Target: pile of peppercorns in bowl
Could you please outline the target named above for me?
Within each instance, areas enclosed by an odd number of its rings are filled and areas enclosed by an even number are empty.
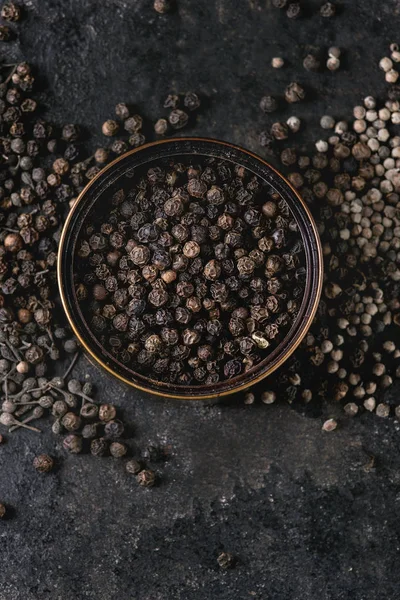
[[[92,181],[75,206],[66,225],[61,243],[59,278],[63,302],[71,323],[86,350],[112,373],[142,389],[176,397],[208,397],[242,389],[280,365],[304,335],[318,300],[321,280],[321,257],[314,225],[302,202],[280,175],[258,158],[230,145],[210,140],[180,139],[148,146],[123,156]]]

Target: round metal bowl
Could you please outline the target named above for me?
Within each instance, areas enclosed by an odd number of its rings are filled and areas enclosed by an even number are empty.
[[[70,212],[63,230],[58,254],[58,279],[62,303],[73,331],[88,354],[109,373],[131,386],[156,395],[178,399],[198,400],[221,397],[248,388],[273,372],[292,354],[307,332],[315,314],[320,297],[323,273],[321,245],[315,224],[305,203],[287,180],[269,164],[255,154],[228,143],[209,139],[195,138],[179,138],[148,144],[125,154],[115,160],[95,176],[82,192]],[[165,383],[138,373],[115,359],[99,342],[91,331],[75,295],[74,268],[77,259],[76,246],[80,231],[90,212],[102,203],[109,201],[121,178],[132,177],[136,169],[173,158],[177,159],[192,156],[196,159],[202,157],[214,157],[245,167],[267,183],[286,200],[297,222],[304,249],[306,272],[305,290],[299,314],[285,337],[264,360],[248,371],[234,378],[222,381],[215,385],[185,386]]]

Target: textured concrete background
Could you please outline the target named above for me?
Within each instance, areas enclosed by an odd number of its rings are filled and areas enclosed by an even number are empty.
[[[156,400],[118,385],[82,358],[79,372],[90,372],[99,389],[99,397],[119,403],[134,429],[133,443],[141,447],[153,440],[171,445],[171,459],[161,468],[161,485],[153,490],[140,490],[117,461],[86,456],[65,457],[59,443],[49,431],[38,437],[28,432],[15,435],[0,450],[0,499],[16,508],[12,519],[0,523],[0,600],[245,600],[249,598],[268,600],[397,600],[399,596],[400,510],[399,424],[366,414],[351,421],[341,416],[339,429],[329,435],[321,431],[322,418],[341,414],[338,407],[323,403],[318,415],[303,414],[284,404],[244,406],[241,397],[217,406]],[[264,0],[178,0],[179,9],[174,15],[160,16],[153,12],[151,0],[25,0],[25,19],[18,28],[20,38],[3,52],[5,59],[24,58],[36,65],[41,72],[44,104],[52,120],[78,122],[89,132],[97,131],[117,101],[132,102],[153,121],[163,113],[160,99],[170,91],[196,90],[209,99],[191,133],[227,139],[258,151],[257,134],[269,122],[258,110],[259,97],[265,92],[278,93],[295,77],[306,86],[309,99],[294,110],[286,109],[281,118],[295,112],[307,125],[295,144],[306,144],[318,134],[318,117],[327,113],[339,117],[350,116],[352,106],[367,94],[382,94],[385,85],[376,63],[396,36],[400,13],[399,0],[349,0],[341,2],[338,17],[327,21],[312,13],[322,2],[304,2],[307,16],[294,23]],[[311,45],[325,48],[334,43],[345,49],[343,68],[338,73],[309,74],[302,69],[300,61]],[[43,450],[59,458],[60,469],[46,477],[32,472],[32,458]],[[214,560],[221,548],[233,552],[240,559],[236,568],[224,574]],[[270,69],[270,58],[282,55],[289,65],[279,72]],[[376,467],[368,468],[373,455]]]

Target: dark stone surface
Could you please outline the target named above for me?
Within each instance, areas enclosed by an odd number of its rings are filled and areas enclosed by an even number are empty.
[[[199,600],[259,598],[265,600],[396,600],[399,596],[400,521],[397,514],[400,495],[399,423],[367,415],[348,421],[337,406],[322,404],[320,417],[310,418],[281,403],[245,407],[239,397],[217,406],[156,400],[114,383],[82,358],[79,372],[90,372],[102,398],[118,403],[134,426],[133,442],[140,447],[153,440],[171,445],[171,459],[160,468],[161,484],[153,490],[141,490],[118,461],[87,456],[67,457],[48,429],[41,437],[24,432],[14,436],[0,450],[0,498],[15,509],[10,519],[0,523],[0,600]],[[321,2],[305,2],[307,15],[294,23],[264,0],[180,0],[177,13],[160,17],[152,11],[150,0],[25,0],[25,19],[18,28],[19,40],[8,48],[7,58],[22,57],[38,66],[44,82],[42,98],[53,120],[78,122],[91,132],[98,129],[118,101],[133,102],[154,121],[161,113],[160,100],[168,91],[194,89],[208,98],[207,106],[190,132],[226,139],[258,151],[257,134],[270,121],[258,109],[259,97],[266,92],[279,94],[294,77],[306,85],[310,99],[281,115],[300,114],[307,126],[295,144],[307,143],[317,135],[320,115],[350,116],[352,105],[368,94],[381,94],[386,86],[376,63],[396,37],[400,6],[399,0],[350,0],[341,3],[338,18],[323,20],[312,12]],[[334,43],[345,49],[343,69],[336,73],[309,74],[300,65],[308,45],[326,47]],[[33,456],[45,450],[58,458],[58,469],[47,476],[32,471]],[[225,573],[217,567],[216,556],[222,548],[238,556],[237,568]],[[340,427],[330,435],[321,431],[322,418],[340,414]],[[283,55],[289,66],[281,71],[271,70],[270,58]]]

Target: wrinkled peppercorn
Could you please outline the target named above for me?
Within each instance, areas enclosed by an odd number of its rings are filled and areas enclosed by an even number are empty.
[[[80,453],[82,450],[82,438],[79,436],[75,434],[70,434],[64,439],[63,444],[64,448],[70,452],[70,453],[75,454]]]
[[[139,485],[143,487],[152,487],[155,485],[156,481],[156,476],[154,472],[148,469],[143,469],[145,470],[140,471],[137,476],[136,478]]]
[[[228,552],[223,552],[218,555],[217,561],[220,568],[224,569],[228,569],[233,567],[235,563],[235,559],[234,555]]]
[[[104,456],[108,453],[109,447],[109,442],[104,438],[94,438],[96,439],[92,439],[90,446],[90,453],[94,456]]]
[[[45,473],[50,472],[53,468],[54,464],[54,460],[48,455],[46,454],[42,454],[40,455],[35,457],[33,463],[34,468],[39,472],[41,473]]]
[[[131,474],[136,475],[142,470],[142,467],[140,462],[134,459],[131,459],[126,463],[125,468],[127,472],[127,473]]]
[[[188,122],[189,118],[188,114],[182,110],[180,109],[176,109],[172,110],[169,116],[169,122],[174,129],[180,129],[186,126]]]

